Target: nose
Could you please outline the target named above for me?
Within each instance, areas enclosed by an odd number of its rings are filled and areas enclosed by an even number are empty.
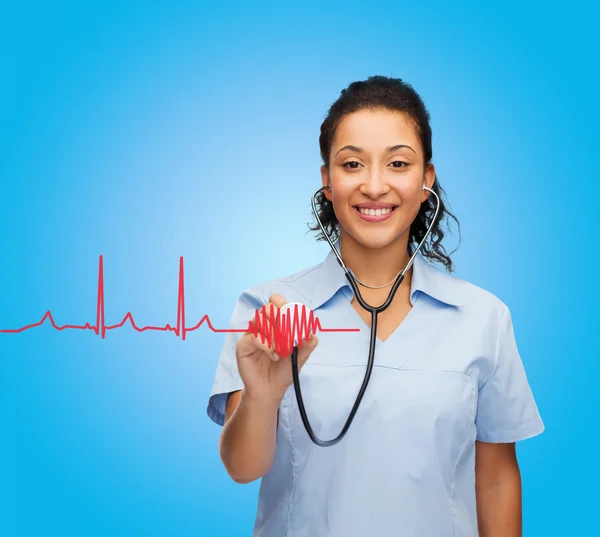
[[[365,180],[359,188],[362,193],[372,198],[376,198],[388,192],[389,190],[389,186],[386,181],[385,174],[381,172],[376,168],[372,168],[366,175]]]

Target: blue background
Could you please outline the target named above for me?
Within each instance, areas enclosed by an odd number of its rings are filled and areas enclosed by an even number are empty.
[[[82,324],[95,321],[98,255],[104,255],[107,324],[116,324],[130,310],[139,325],[175,323],[179,255],[185,258],[187,325],[208,313],[216,327],[226,327],[235,301],[244,288],[320,263],[329,249],[307,233],[312,192],[320,186],[318,133],[327,108],[350,82],[378,74],[404,78],[420,93],[432,115],[434,156],[438,177],[461,224],[462,242],[454,255],[458,276],[497,294],[511,308],[519,349],[547,431],[517,446],[523,479],[524,531],[527,536],[579,535],[596,527],[598,392],[597,284],[592,278],[596,263],[597,155],[597,30],[589,3],[508,2],[482,6],[479,2],[417,7],[396,2],[234,3],[201,7],[196,3],[53,3],[5,7],[0,23],[0,228],[1,232],[0,329],[15,328],[39,321],[49,308],[58,324]],[[49,324],[17,334],[0,334],[0,497],[0,535],[149,536],[250,535],[254,517],[259,483],[241,486],[229,479],[219,460],[217,445],[219,429],[204,412],[223,338],[203,327],[183,341],[172,333],[113,330],[103,340],[90,331],[56,331]],[[445,245],[449,253],[459,245],[455,226]]]

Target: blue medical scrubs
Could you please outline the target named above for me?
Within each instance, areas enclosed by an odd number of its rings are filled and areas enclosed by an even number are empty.
[[[375,364],[370,383],[347,435],[336,446],[324,448],[312,443],[302,423],[292,384],[280,404],[274,465],[261,481],[253,536],[268,537],[478,537],[475,489],[475,439],[486,442],[513,442],[539,435],[544,429],[517,347],[509,308],[493,294],[429,264],[420,252],[414,260],[410,299],[413,307],[391,337],[376,344]],[[324,440],[337,436],[347,418],[364,377],[369,347],[369,329],[350,303],[354,293],[331,251],[322,263],[292,275],[244,290],[234,308],[230,328],[245,328],[256,312],[276,291],[292,302],[301,302],[313,310],[324,328],[359,327],[361,332],[339,333],[318,332],[319,344],[299,374],[307,414],[316,435]],[[208,416],[219,425],[223,424],[227,393],[244,388],[236,366],[235,346],[241,334],[228,333],[222,350],[208,404]]]

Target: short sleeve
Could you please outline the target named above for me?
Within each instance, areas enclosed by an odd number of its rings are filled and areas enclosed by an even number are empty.
[[[533,437],[543,432],[545,428],[532,393],[516,343],[510,310],[505,306],[505,310],[500,320],[497,333],[495,365],[491,375],[479,389],[479,393],[476,420],[477,440],[492,443],[509,443]]]
[[[242,389],[244,385],[238,370],[236,356],[236,344],[243,335],[243,332],[227,332],[217,365],[213,385],[210,393],[207,411],[209,418],[219,425],[224,425],[226,403],[228,394]],[[266,302],[256,290],[248,289],[242,293],[235,304],[228,329],[247,329],[249,321],[254,320],[255,310],[261,308]]]

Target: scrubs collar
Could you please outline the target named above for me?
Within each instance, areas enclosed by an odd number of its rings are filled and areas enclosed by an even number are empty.
[[[427,261],[420,251],[415,258],[412,266],[413,270],[410,295],[411,305],[415,303],[415,296],[418,291],[424,293],[438,301],[451,306],[463,306],[462,297],[459,289],[461,280],[453,276],[445,271],[434,266]],[[323,305],[335,295],[340,289],[347,287],[353,295],[353,291],[347,280],[344,272],[338,263],[335,254],[330,250],[326,258],[318,270],[320,271],[315,291],[310,305],[313,310]],[[339,252],[339,238],[334,244]],[[414,251],[415,245],[410,245],[410,253]]]

